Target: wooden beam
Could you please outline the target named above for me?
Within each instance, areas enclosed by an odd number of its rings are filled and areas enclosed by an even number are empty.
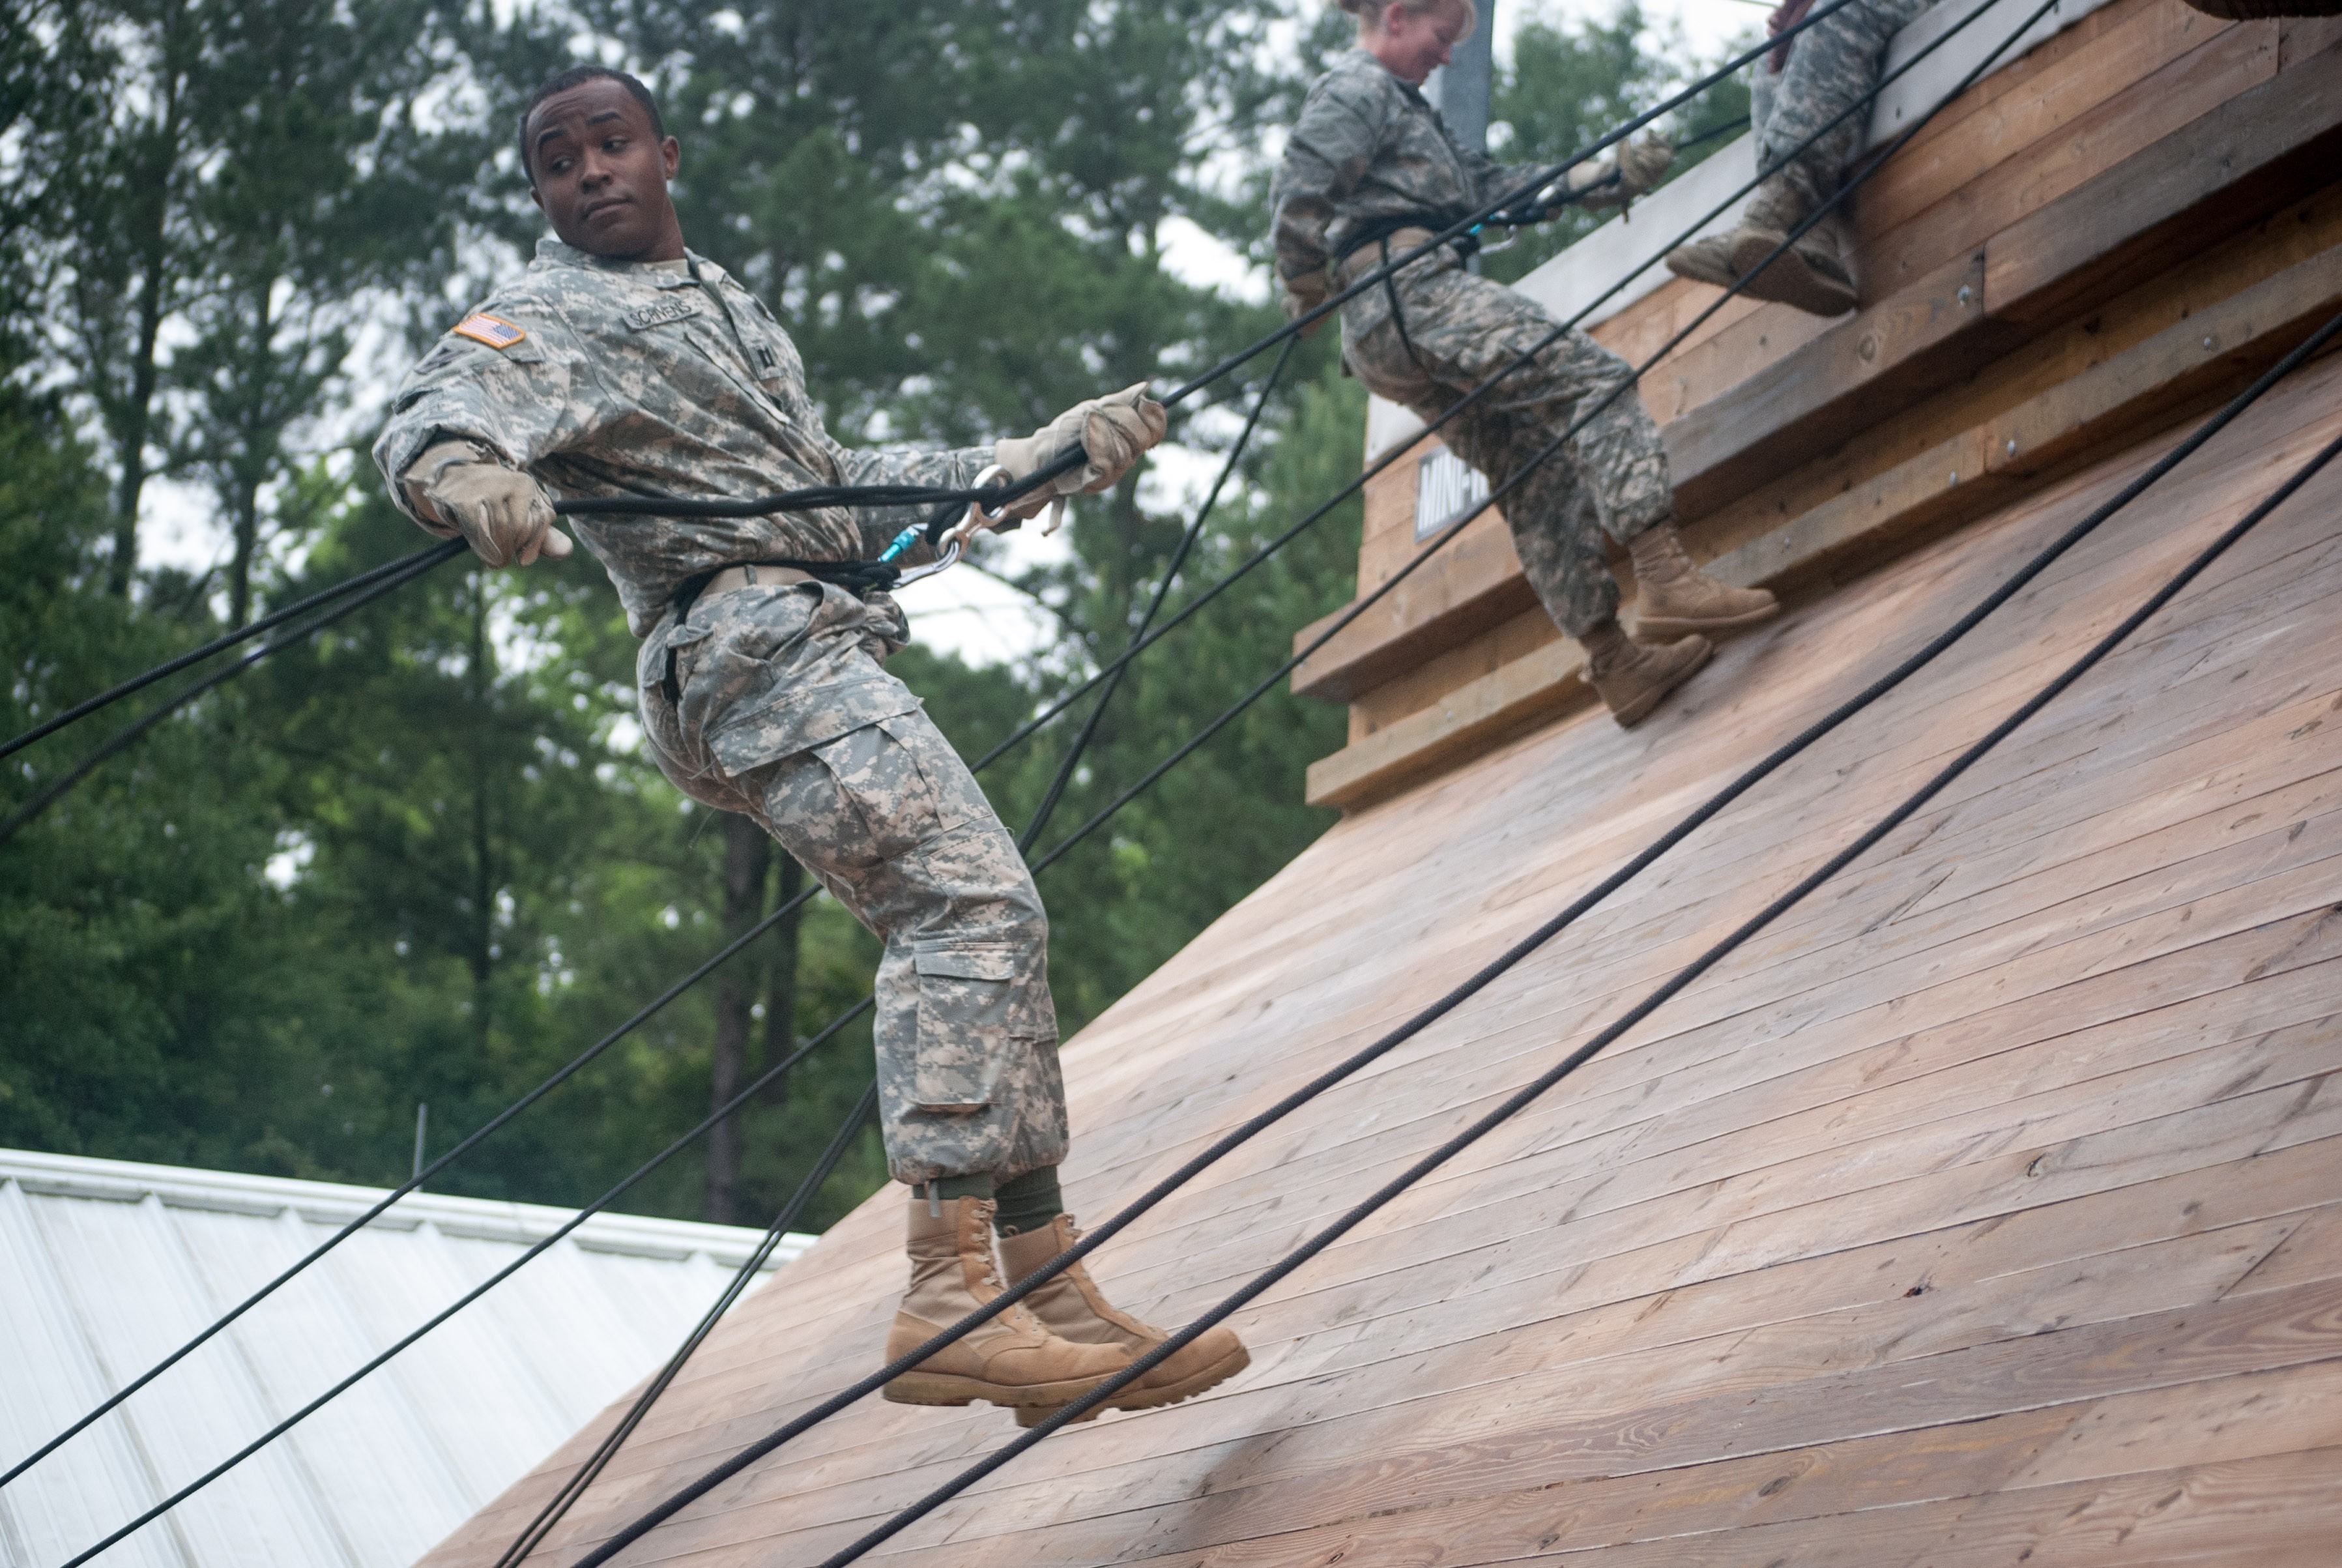
[[[1985,248],[1987,311],[1997,320],[2033,325],[2064,318],[2195,254],[2331,179],[2342,145],[2342,55],[2331,51],[2309,57],[2016,222],[1991,238]]]
[[[1664,430],[1679,517],[1694,519],[1798,466],[1815,454],[1907,408],[2007,349],[2015,333],[1993,329],[1985,310],[1983,251],[1947,263],[1914,285],[1863,311],[1690,411]]]
[[[1708,564],[1709,573],[1738,585],[1789,585],[1872,563],[1923,537],[1989,511],[2118,438],[2137,434],[2266,368],[2342,305],[2342,246],[2287,268],[2011,409],[1872,478]],[[1419,714],[1396,721],[1309,767],[1306,788],[1309,804],[1355,809],[1491,745],[1538,718],[1566,712],[1586,697],[1576,644],[1564,641],[1479,677]]]

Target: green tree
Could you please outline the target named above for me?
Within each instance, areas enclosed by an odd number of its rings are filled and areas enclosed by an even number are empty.
[[[1491,150],[1506,162],[1555,164],[1590,145],[1615,127],[1671,95],[1710,67],[1685,46],[1679,25],[1655,25],[1635,0],[1622,0],[1608,15],[1570,22],[1542,12],[1524,20],[1514,35],[1512,64],[1498,73],[1492,96]],[[1749,97],[1746,82],[1736,74],[1658,124],[1685,146],[1674,172],[1678,175],[1728,143],[1730,135],[1708,135],[1747,116]],[[1514,246],[1486,257],[1487,275],[1514,282],[1615,216],[1613,212],[1566,209],[1553,222],[1522,233]]]

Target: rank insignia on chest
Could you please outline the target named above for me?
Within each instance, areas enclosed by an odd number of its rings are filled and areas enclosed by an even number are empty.
[[[454,334],[470,338],[495,349],[505,350],[520,342],[527,335],[524,330],[500,319],[483,314],[474,314],[456,325],[452,330]]]
[[[697,314],[696,304],[689,299],[671,296],[629,309],[625,315],[626,324],[632,329],[641,329],[683,319]]]

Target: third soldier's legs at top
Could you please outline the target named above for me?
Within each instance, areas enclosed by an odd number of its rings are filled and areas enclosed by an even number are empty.
[[[1896,34],[1926,9],[1931,0],[1852,0],[1756,63],[1752,88],[1752,132],[1759,169],[1787,160],[1760,184],[1733,232],[1680,247],[1666,258],[1677,275],[1724,286],[1746,275],[1745,294],[1821,315],[1837,315],[1858,304],[1844,213],[1834,212],[1792,240],[1793,232],[1837,192],[1847,166],[1862,145],[1870,116],[1860,102],[1877,85],[1885,51]],[[1811,7],[1805,0],[1792,0],[1772,16],[1776,32],[1797,24]],[[1788,249],[1767,265],[1767,258],[1786,244]]]
[[[1706,574],[1686,555],[1675,524],[1666,460],[1657,430],[1632,386],[1595,409],[1632,375],[1625,363],[1579,331],[1568,331],[1538,348],[1556,325],[1536,302],[1512,289],[1465,271],[1450,257],[1409,267],[1388,290],[1369,290],[1344,309],[1345,353],[1372,389],[1431,420],[1480,382],[1530,356],[1444,428],[1449,445],[1496,487],[1528,468],[1500,499],[1526,575],[1556,625],[1586,648],[1591,682],[1620,725],[1636,724],[1709,659],[1708,635],[1753,624],[1778,609],[1771,593],[1730,586]],[[1609,566],[1606,539],[1624,544],[1635,562],[1639,590],[1634,638],[1618,623],[1620,590]],[[1582,417],[1587,421],[1557,452],[1529,468],[1533,459]],[[1412,234],[1394,237],[1393,249],[1416,241]]]

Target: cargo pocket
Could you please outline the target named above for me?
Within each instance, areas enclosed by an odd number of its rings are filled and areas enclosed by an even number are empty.
[[[918,992],[913,1100],[920,1110],[936,1113],[971,1113],[998,1104],[1007,1093],[1017,1052],[1028,1046],[1011,1034],[1022,952],[1015,944],[957,941],[920,944],[913,949]]]

